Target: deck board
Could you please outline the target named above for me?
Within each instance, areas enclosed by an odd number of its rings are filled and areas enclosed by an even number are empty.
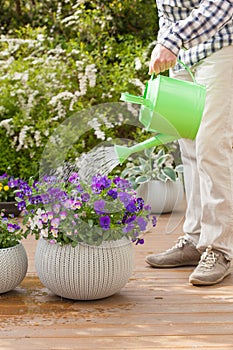
[[[181,209],[176,213],[159,216],[157,228],[145,236],[145,245],[135,247],[135,261],[133,274],[126,286],[118,293],[108,298],[95,301],[74,301],[58,297],[47,290],[37,278],[34,263],[34,255],[36,244],[33,238],[28,239],[24,244],[29,256],[29,267],[27,275],[23,282],[13,291],[0,295],[0,350],[71,350],[75,349],[84,350],[95,349],[100,350],[111,349],[115,350],[132,349],[167,349],[171,350],[182,349],[200,349],[209,350],[233,349],[233,275],[228,276],[221,284],[205,287],[194,287],[188,283],[188,277],[194,267],[185,267],[174,269],[152,269],[144,261],[146,255],[169,248],[182,232],[182,223],[183,213]],[[171,231],[172,223],[174,227],[173,233],[166,234]]]

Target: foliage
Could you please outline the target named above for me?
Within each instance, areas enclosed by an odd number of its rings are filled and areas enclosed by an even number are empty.
[[[3,35],[0,40],[0,147],[3,156],[0,167],[0,172],[9,171],[13,176],[27,179],[31,176],[37,176],[41,155],[49,137],[58,125],[75,113],[99,104],[119,101],[121,92],[126,91],[137,94],[143,91],[145,82],[148,78],[148,63],[158,26],[157,14],[155,2],[151,0],[144,1],[140,0],[126,1],[122,2],[117,0],[91,2],[83,0],[70,1],[64,0],[58,1],[46,0],[40,1],[10,0],[0,1],[1,10],[0,21]],[[119,137],[119,125],[114,124],[110,130],[103,122],[103,125],[96,127],[77,141],[71,157],[79,157],[83,152],[91,149],[103,140]],[[124,131],[124,137],[132,136],[132,129],[128,125]],[[139,140],[141,136],[141,129],[133,135]],[[86,118],[83,122],[92,122]]]
[[[4,213],[3,211],[0,215],[0,249],[2,249],[12,247],[18,244],[19,244],[22,239],[27,237],[27,233],[23,231],[19,221],[12,216],[6,217],[5,218]]]
[[[75,113],[97,104],[118,101],[122,91],[130,91],[137,94],[145,87],[143,83],[148,57],[148,52],[145,56],[145,48],[139,41],[136,45],[134,37],[122,37],[118,43],[110,39],[105,42],[107,48],[105,53],[103,47],[90,52],[86,51],[86,47],[73,39],[66,42],[65,48],[52,42],[43,34],[43,30],[38,30],[36,39],[10,39],[4,36],[1,41],[0,62],[1,71],[0,84],[0,147],[6,155],[2,160],[0,167],[0,171],[4,172],[7,167],[14,176],[25,178],[36,175],[40,158],[49,136],[58,125]],[[101,140],[106,140],[110,137],[116,137],[119,129],[109,131],[104,124],[101,128],[102,132],[99,138],[98,129],[94,130],[94,138],[90,133],[77,143],[77,157],[85,150],[91,149]],[[35,32],[28,29],[28,37],[35,35]],[[128,128],[128,136],[132,131]],[[136,65],[143,68],[135,69]]]
[[[165,147],[161,147],[157,148],[155,147],[144,150],[144,157],[138,157],[127,162],[126,167],[121,174],[122,177],[128,179],[132,184],[135,189],[141,184],[147,182],[151,180],[157,180],[165,182],[168,181],[176,181],[177,177],[179,177],[179,174],[183,172],[183,165],[175,165],[174,158],[170,149],[166,154]]]
[[[3,34],[10,33],[15,34],[20,27],[25,27],[28,23],[33,28],[42,27],[46,27],[47,35],[59,36],[68,39],[71,35],[75,36],[80,32],[84,39],[89,38],[98,41],[99,35],[104,32],[106,36],[112,35],[132,33],[141,38],[148,39],[148,37],[153,37],[158,25],[156,7],[155,1],[151,0],[141,1],[143,0],[119,1],[120,0],[102,1],[68,0],[61,0],[57,1],[51,0],[45,0],[41,1],[35,0],[0,0],[0,6],[1,10],[0,17],[0,23]]]
[[[91,184],[81,181],[77,173],[73,172],[65,179],[54,176],[44,176],[43,181],[37,182],[31,181],[29,184],[24,186],[17,194],[18,206],[24,213],[24,223],[27,229],[26,233],[35,235],[36,240],[40,237],[47,239],[51,243],[58,243],[62,245],[71,243],[74,247],[80,242],[84,242],[91,245],[100,245],[103,241],[116,240],[126,237],[137,243],[143,243],[140,233],[145,231],[150,220],[149,213],[150,207],[144,205],[144,201],[137,197],[129,182],[118,177],[112,178],[98,175],[93,177]],[[154,227],[157,219],[153,217],[152,220]]]

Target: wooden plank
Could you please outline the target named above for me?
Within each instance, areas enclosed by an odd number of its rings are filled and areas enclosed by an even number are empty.
[[[9,317],[8,315],[0,316],[0,330],[12,325],[16,326],[35,325],[44,325],[59,324],[63,323],[67,325],[73,325],[82,322],[92,323],[100,325],[107,324],[121,325],[122,324],[138,324],[139,317],[138,313],[129,312],[125,317],[122,317],[122,313],[119,311],[108,317],[101,315],[89,313],[79,315],[79,313],[56,313],[56,317],[41,315],[30,315],[24,314],[20,316],[18,315],[12,315],[15,317]],[[203,324],[219,324],[220,328],[223,325],[233,323],[233,317],[232,313],[220,313],[216,314],[215,312],[209,313],[183,313],[182,315],[177,313],[170,313],[166,314],[162,313],[146,313],[146,312],[140,315],[140,322],[146,325],[164,324],[163,325],[174,323],[179,324],[192,324],[196,323]]]
[[[184,350],[199,349],[209,350],[213,349],[217,350],[232,349],[233,340],[233,336],[227,336],[223,337],[218,335],[205,336],[168,336],[164,337],[158,336],[139,336],[137,337],[112,337],[111,339],[106,337],[82,338],[83,339],[73,338],[68,339],[66,338],[44,338],[40,337],[31,339],[27,337],[7,339],[0,340],[1,350],[12,350],[14,349],[21,350],[87,350],[93,349],[100,350],[109,350],[110,348],[115,350],[136,349],[144,350],[147,349],[154,349],[159,350],[166,349],[173,350],[180,349]]]
[[[124,323],[115,325],[107,323],[102,323],[101,326],[97,323],[84,322],[74,323],[73,325],[61,324],[57,323],[54,325],[47,324],[46,328],[42,330],[38,326],[43,324],[38,322],[33,325],[28,325],[16,327],[15,325],[9,326],[1,331],[1,339],[10,338],[18,338],[24,334],[31,338],[36,338],[40,336],[44,338],[94,338],[98,336],[107,338],[116,337],[138,337],[142,331],[144,336],[177,336],[175,335],[183,336],[198,335],[196,336],[209,335],[221,335],[224,337],[233,335],[233,323],[226,323],[220,327],[219,324],[212,323],[198,324],[199,323],[189,324],[181,323],[175,324],[171,323],[166,325],[160,324],[143,324],[141,323],[133,324]]]

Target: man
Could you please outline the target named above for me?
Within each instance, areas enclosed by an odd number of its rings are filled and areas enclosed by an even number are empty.
[[[160,28],[158,36],[158,43],[152,53],[149,68],[149,73],[155,72],[157,74],[170,68],[170,75],[178,79],[191,80],[189,73],[182,68],[177,62],[177,57],[192,69],[197,82],[206,86],[207,92],[205,107],[201,124],[195,141],[181,139],[180,144],[181,154],[184,167],[184,176],[187,201],[187,207],[184,225],[184,235],[179,238],[175,246],[165,252],[148,256],[145,261],[153,267],[173,267],[191,265],[197,266],[189,277],[189,282],[195,285],[210,285],[218,283],[231,273],[233,264],[233,141],[233,0],[157,0],[157,4],[160,22]]]

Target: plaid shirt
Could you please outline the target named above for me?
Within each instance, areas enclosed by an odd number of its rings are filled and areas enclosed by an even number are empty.
[[[233,0],[157,0],[157,4],[160,23],[160,28],[158,36],[158,42],[167,48],[180,58],[186,65],[191,66],[225,46],[233,45]],[[180,69],[181,65],[177,65],[174,69]]]

